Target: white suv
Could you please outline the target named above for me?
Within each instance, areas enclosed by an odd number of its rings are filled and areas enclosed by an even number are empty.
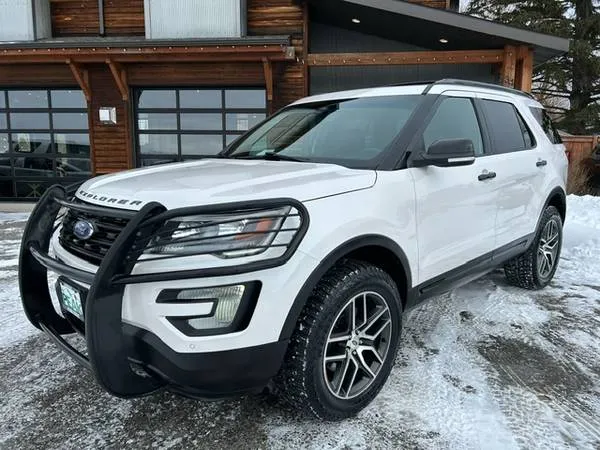
[[[444,79],[436,83],[367,89],[314,96],[294,103],[244,135],[217,157],[132,171],[95,178],[70,192],[59,186],[49,189],[36,207],[25,230],[20,261],[20,286],[24,308],[31,322],[48,333],[70,355],[92,370],[105,390],[119,397],[135,397],[163,388],[197,398],[216,397],[273,386],[299,408],[326,419],[341,419],[356,414],[376,396],[388,377],[397,354],[403,312],[426,299],[503,266],[509,282],[528,289],[544,288],[554,276],[560,253],[566,206],[565,187],[567,161],[561,141],[541,105],[527,94],[491,85]],[[79,351],[61,336],[76,331],[85,336],[86,351]],[[55,291],[47,286],[47,270],[59,275]]]

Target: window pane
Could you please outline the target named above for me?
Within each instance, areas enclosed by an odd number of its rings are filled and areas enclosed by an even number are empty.
[[[41,129],[49,129],[49,115],[46,113],[10,113],[11,129],[22,129],[26,130]]]
[[[88,119],[88,113],[53,113],[53,129],[79,129],[86,130],[89,128]]]
[[[89,157],[90,153],[90,142],[89,135],[85,134],[55,134],[54,137],[56,153],[61,154],[77,155],[84,157]]]
[[[426,151],[433,143],[443,139],[469,139],[473,142],[476,155],[483,155],[483,142],[479,125],[473,105],[470,99],[462,98],[446,98],[440,105],[430,123],[423,134],[423,142]]]
[[[523,131],[519,123],[516,110],[512,104],[498,101],[484,100],[483,105],[490,131],[491,137],[496,153],[504,153],[524,150],[526,147],[524,139]]]
[[[223,150],[223,140],[221,135],[181,135],[182,155],[214,155]]]
[[[58,158],[56,160],[56,168],[58,177],[63,177],[80,176],[87,177],[91,176],[91,164],[89,159]]]
[[[6,156],[2,156],[4,157],[0,157],[0,177],[11,177],[12,175],[12,166],[10,158]]]
[[[86,108],[87,104],[84,96],[82,91],[78,90],[51,90],[51,98],[52,108]]]
[[[16,183],[16,196],[23,198],[38,198],[42,196],[46,189],[50,187],[55,181],[20,181]]]
[[[147,130],[177,130],[177,115],[173,113],[174,114],[164,113],[138,113],[138,128],[140,131]]]
[[[141,164],[142,167],[154,166],[156,165],[165,164],[169,163],[176,162],[176,158],[170,159],[149,159],[145,158],[147,159],[142,159]]]
[[[248,89],[244,90],[227,90],[225,94],[227,108],[253,108],[262,109],[266,108],[266,94],[264,90],[251,90]]]
[[[9,198],[14,196],[13,181],[3,180],[1,181],[0,182],[0,197]],[[4,176],[3,175],[3,169],[0,162],[0,177]]]
[[[9,97],[9,108],[47,108],[48,104],[47,91],[31,90],[25,91],[8,91]]]
[[[226,145],[229,145],[237,140],[241,135],[227,135],[226,138]]]
[[[247,131],[252,128],[258,124],[266,118],[266,114],[258,113],[255,114],[251,113],[228,113],[226,116],[227,130],[234,131]]]
[[[6,107],[5,100],[5,91],[0,90],[0,108],[4,108]]]
[[[5,153],[9,151],[9,147],[8,134],[0,133],[0,153]]]
[[[141,108],[176,108],[176,90],[144,90],[140,95],[138,107]]]
[[[162,135],[140,134],[139,137],[140,151],[142,155],[147,154],[170,154],[177,155],[178,153],[177,135]]]
[[[43,176],[46,177],[50,177],[54,175],[53,166],[53,160],[49,158],[31,157],[19,157],[13,159],[15,176],[20,177],[26,176],[35,177]]]
[[[24,153],[46,154],[52,152],[51,147],[50,134],[18,133],[12,133],[11,137],[12,139],[11,146],[13,152]]]
[[[222,90],[193,90],[180,90],[179,94],[180,96],[180,108],[222,108]]]
[[[180,117],[180,126],[182,130],[222,130],[222,115],[218,113],[182,113]]]
[[[0,113],[0,129],[6,129],[7,127],[7,117],[5,113],[1,112]]]

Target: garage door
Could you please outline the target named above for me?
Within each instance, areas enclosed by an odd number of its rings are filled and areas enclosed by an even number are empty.
[[[90,149],[87,108],[85,98],[80,90],[70,89],[56,89],[0,90],[0,199],[32,199],[39,198],[47,187],[53,184],[67,185],[82,181],[91,176]]]
[[[243,133],[266,118],[266,93],[264,89],[216,88],[196,88],[174,89],[158,88],[154,89],[139,89],[136,93],[136,153],[138,166],[145,166],[177,161],[192,160],[217,154]]]

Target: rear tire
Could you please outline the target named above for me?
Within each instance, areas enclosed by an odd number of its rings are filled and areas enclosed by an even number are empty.
[[[563,232],[563,223],[559,211],[553,206],[548,206],[543,214],[534,240],[528,251],[506,263],[504,267],[505,275],[509,283],[519,287],[531,290],[538,290],[547,286],[553,278],[557,269],[562,246]]]
[[[355,415],[371,402],[381,389],[388,378],[396,357],[401,328],[402,303],[396,285],[390,276],[380,268],[360,261],[345,260],[334,267],[326,274],[313,291],[302,313],[290,342],[283,367],[277,381],[279,393],[296,409],[324,420],[341,420]]]

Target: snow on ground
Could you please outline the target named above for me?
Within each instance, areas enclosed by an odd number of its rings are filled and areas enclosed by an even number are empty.
[[[229,401],[208,403],[185,400],[167,393],[132,401],[111,398],[97,387],[91,375],[79,368],[27,323],[20,307],[16,275],[19,242],[24,216],[0,215],[0,433],[0,448],[264,448],[351,449],[374,448],[478,448],[495,449],[600,448],[600,197],[569,197],[563,257],[553,284],[541,292],[527,292],[507,285],[500,271],[426,303],[407,314],[399,356],[389,381],[375,401],[355,419],[331,424],[301,417],[292,409],[269,397],[249,396]]]

